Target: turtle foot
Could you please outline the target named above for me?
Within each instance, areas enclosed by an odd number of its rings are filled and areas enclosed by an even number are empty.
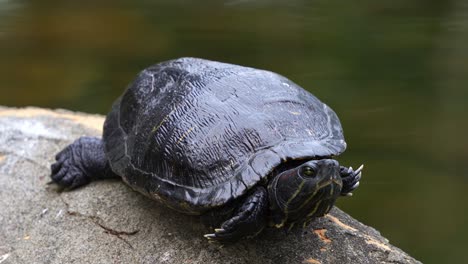
[[[243,238],[250,238],[259,234],[265,226],[265,216],[268,208],[267,197],[267,191],[262,187],[257,187],[244,201],[240,206],[235,214],[221,225],[221,228],[214,229],[214,234],[206,234],[205,237],[211,241],[215,241],[223,243],[228,243],[235,242]]]
[[[58,153],[55,158],[56,162],[51,165],[51,177],[54,182],[61,186],[69,189],[73,189],[88,183],[96,177],[95,174],[105,173],[106,161],[104,153],[101,140],[97,138],[87,137],[82,137]]]
[[[342,190],[341,191],[341,195],[346,196],[352,196],[352,191],[353,191],[359,187],[359,182],[362,176],[362,170],[364,167],[364,165],[361,165],[357,170],[353,170],[353,169],[354,168],[350,167],[349,168],[341,166],[340,170],[340,174],[342,178],[343,184]]]

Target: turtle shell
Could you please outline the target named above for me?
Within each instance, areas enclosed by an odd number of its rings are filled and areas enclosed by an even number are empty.
[[[334,111],[314,96],[283,76],[268,71],[194,58],[182,58],[154,65],[142,71],[119,99],[114,104],[106,119],[103,136],[107,156],[113,171],[122,177],[124,181],[134,189],[175,209],[188,213],[197,214],[214,207],[222,205],[244,194],[261,180],[267,177],[273,169],[287,160],[339,155],[346,148],[341,125]]]

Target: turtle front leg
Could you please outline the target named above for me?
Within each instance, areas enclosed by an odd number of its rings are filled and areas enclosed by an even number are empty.
[[[104,145],[101,139],[93,137],[81,137],[57,154],[55,158],[56,162],[51,165],[51,177],[54,182],[61,186],[71,189],[73,189],[86,184],[93,180],[118,177],[111,170],[104,152]]]
[[[341,166],[340,169],[340,173],[342,180],[343,184],[341,192],[341,195],[346,196],[351,196],[353,191],[359,186],[359,182],[361,178],[362,174],[363,165],[361,165],[357,170],[353,170],[353,169],[354,168],[350,167],[349,168]]]
[[[261,232],[265,226],[268,207],[267,191],[264,187],[258,186],[251,193],[238,207],[232,217],[224,222],[219,229],[215,229],[215,233],[205,235],[206,239],[218,241],[224,243],[234,242],[242,238],[250,238],[255,236]]]

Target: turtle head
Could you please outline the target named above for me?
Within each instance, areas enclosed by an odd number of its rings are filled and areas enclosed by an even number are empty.
[[[291,226],[297,223],[307,224],[313,219],[325,215],[329,211],[340,194],[342,186],[342,182],[340,174],[340,167],[337,161],[332,159],[321,159],[317,160],[311,160],[291,169],[282,172],[275,176],[270,182],[268,186],[268,192],[270,201],[271,219],[271,225],[279,228],[289,224]]]

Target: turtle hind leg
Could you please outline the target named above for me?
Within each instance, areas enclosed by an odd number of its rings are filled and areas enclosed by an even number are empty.
[[[264,187],[256,187],[250,194],[237,208],[234,214],[227,220],[222,223],[221,228],[215,229],[215,233],[205,235],[206,238],[223,243],[228,243],[237,241],[240,239],[253,237],[260,233],[266,225],[266,217],[268,209],[268,201],[267,192]]]
[[[51,165],[51,178],[57,184],[66,188],[73,189],[86,184],[93,180],[119,177],[111,170],[104,152],[104,145],[101,139],[93,137],[81,137],[57,154],[55,158],[56,162]]]

